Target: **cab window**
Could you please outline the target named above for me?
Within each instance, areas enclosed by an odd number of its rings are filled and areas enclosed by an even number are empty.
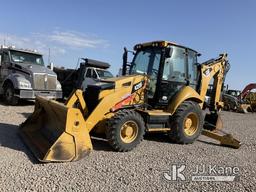
[[[97,75],[94,69],[93,71],[92,78],[97,79]]]
[[[188,51],[188,78],[190,82],[190,84],[195,85],[196,85],[197,79],[197,53],[193,51],[189,50]]]
[[[165,60],[163,73],[162,78],[163,80],[179,82],[185,82],[186,72],[186,64],[185,49],[183,48],[172,46],[172,53],[170,58],[166,58]]]
[[[142,49],[137,52],[131,66],[130,70],[130,74],[147,74],[149,75],[148,94],[148,98],[150,99],[154,97],[156,88],[158,72],[161,58],[161,49],[145,48],[146,49]]]
[[[86,76],[86,77],[91,78],[91,69],[87,69]]]
[[[9,56],[7,52],[4,52],[3,55],[2,62],[8,63],[9,62],[10,62]]]

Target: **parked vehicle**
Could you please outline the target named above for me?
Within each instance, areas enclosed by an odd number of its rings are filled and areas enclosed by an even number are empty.
[[[218,141],[222,145],[237,148],[241,146],[240,142],[231,135],[221,131],[222,122],[218,112],[223,106],[221,99],[221,91],[224,79],[230,67],[226,54],[220,54],[218,58],[201,64],[197,63],[198,52],[190,48],[165,41],[155,41],[136,45],[134,48],[135,54],[129,71],[123,70],[123,76],[102,81],[89,86],[85,92],[78,89],[68,99],[65,104],[49,100],[41,97],[37,97],[35,110],[25,122],[20,125],[20,136],[40,162],[63,162],[79,160],[89,154],[93,148],[91,137],[92,131],[104,134],[110,145],[115,151],[122,152],[132,151],[142,140],[146,132],[161,132],[169,135],[170,141],[182,144],[191,144],[202,134]],[[204,115],[203,106],[207,89],[211,79],[213,79],[213,88],[209,109]],[[122,68],[127,69],[125,59]],[[200,89],[196,89],[197,85],[200,85]],[[123,55],[128,55],[126,50]]]
[[[256,84],[254,83],[250,83],[252,84],[248,84],[242,91],[238,90],[226,90],[223,94],[222,96],[224,104],[224,110],[229,111],[234,111],[238,112],[245,113],[256,111],[256,94],[251,91],[256,88]]]
[[[60,68],[54,67],[53,71],[57,74],[58,78],[58,79],[61,83],[63,91],[63,98],[67,98],[72,92],[73,90],[78,89],[82,89],[84,92],[88,85],[91,85],[101,80],[102,80],[113,77],[113,75],[107,70],[110,66],[110,64],[100,61],[89,59],[85,58],[87,59],[83,59],[83,61],[78,69],[70,69]]]
[[[56,74],[51,70],[45,67],[42,54],[31,50],[17,49],[14,47],[9,47],[1,46],[0,53],[0,94],[2,94],[7,104],[12,105],[17,105],[20,98],[21,99],[26,99],[30,100],[35,99],[36,94],[44,97],[56,99],[62,97],[62,93],[61,84],[58,82]]]

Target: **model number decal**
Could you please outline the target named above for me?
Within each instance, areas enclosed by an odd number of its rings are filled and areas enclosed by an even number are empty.
[[[138,90],[143,87],[144,83],[144,81],[142,81],[138,83],[133,86],[133,88],[132,92],[134,92]]]
[[[209,68],[207,69],[202,73],[206,76],[209,76],[212,70],[213,69]]]

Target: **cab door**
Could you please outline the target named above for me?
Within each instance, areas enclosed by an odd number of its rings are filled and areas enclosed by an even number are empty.
[[[187,59],[186,49],[182,47],[175,46],[171,46],[170,48],[171,54],[170,52],[170,57],[165,58],[163,65],[162,74],[158,91],[159,95],[157,99],[158,99],[158,103],[161,107],[163,104],[163,106],[167,105],[172,96],[176,94],[183,86],[187,85]]]
[[[187,51],[188,67],[188,78],[189,84],[192,88],[196,89],[198,82],[198,68],[197,57],[197,53],[191,50],[189,50]]]
[[[1,57],[0,70],[0,82],[1,84],[8,75],[8,69],[10,62],[10,60],[8,52],[4,51],[0,53]]]
[[[81,87],[84,92],[87,87],[88,85],[88,82],[89,84],[92,77],[92,69],[91,68],[87,68],[84,74],[84,79],[82,83],[82,87]]]
[[[96,79],[97,79],[97,75],[94,69],[92,68],[87,68],[87,69],[84,76],[84,80],[82,84],[82,88],[85,92],[85,88],[86,89],[88,85],[91,85],[97,82]]]

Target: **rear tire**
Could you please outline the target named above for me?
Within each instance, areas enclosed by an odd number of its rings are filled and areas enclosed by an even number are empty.
[[[106,136],[106,137],[113,149],[119,152],[126,152],[131,150],[137,146],[143,139],[143,137],[145,133],[145,126],[144,121],[140,114],[132,110],[120,110],[111,118],[107,121]]]
[[[224,106],[223,110],[226,111],[230,111],[230,109],[231,109],[229,104],[224,104]]]
[[[11,83],[7,83],[4,87],[4,97],[6,104],[15,106],[16,105],[18,104],[19,98],[15,96],[15,91],[13,85]]]
[[[203,118],[202,111],[198,104],[192,101],[184,101],[177,109],[175,113],[172,118],[171,127],[171,131],[169,132],[169,136],[172,142],[178,143],[181,144],[186,144],[193,143],[200,135],[202,131],[203,127]]]

